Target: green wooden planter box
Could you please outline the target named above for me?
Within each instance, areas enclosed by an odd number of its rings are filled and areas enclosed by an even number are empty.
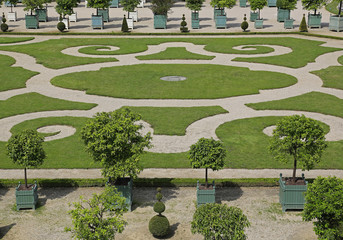
[[[213,180],[212,184],[213,188],[212,190],[203,190],[199,189],[200,185],[198,180],[197,185],[197,206],[208,203],[215,203],[215,183]]]
[[[246,7],[247,3],[247,0],[239,0],[240,7]]]
[[[215,24],[217,29],[222,28],[226,28],[226,23],[227,19],[226,15],[222,16],[217,16],[215,20]]]
[[[97,9],[97,14],[98,16],[101,15],[103,16],[103,21],[105,22],[109,22],[109,9]]]
[[[18,190],[21,185],[20,181],[19,184],[17,187],[15,191],[16,197],[16,204],[17,210],[30,208],[35,210],[37,202],[38,202],[37,184],[36,181],[32,190]]]
[[[329,26],[329,30],[333,31],[337,31],[338,32],[343,31],[343,16],[333,15],[331,15],[330,18]]]
[[[92,27],[93,29],[98,28],[104,29],[102,28],[104,28],[103,17],[102,15],[92,15],[91,19],[92,21]]]
[[[214,8],[214,20],[216,20],[217,16],[221,16],[222,14],[222,10],[220,9]]]
[[[154,28],[157,29],[166,29],[167,27],[167,16],[165,15],[154,15]]]
[[[286,9],[284,9],[278,8],[277,11],[277,21],[280,22],[284,22],[285,19],[290,19],[290,10]]]
[[[282,210],[283,212],[289,209],[296,210],[302,210],[304,209],[305,199],[304,193],[307,191],[308,183],[309,182],[305,181],[306,185],[285,185],[285,182],[282,177],[282,175],[280,172],[279,186],[280,184],[279,195],[279,201],[282,206]],[[305,180],[304,174],[302,174],[302,178]]]
[[[39,22],[47,22],[48,20],[47,9],[36,9],[35,11],[38,17]]]
[[[276,0],[268,0],[267,2],[267,6],[270,7],[276,7]]]
[[[316,15],[308,13],[308,27],[311,28],[321,28],[321,23],[322,15],[320,14],[316,14]]]
[[[25,24],[27,29],[33,29],[31,28],[37,29],[39,28],[39,24],[38,17],[37,15],[25,15]]]
[[[192,29],[198,29],[200,28],[199,21],[199,12],[192,12],[191,15],[191,21],[192,21],[191,23]]]
[[[258,12],[250,12],[250,20],[251,22],[255,22],[255,21],[258,17]]]
[[[119,6],[119,0],[113,0],[110,2],[110,6],[108,7],[114,8],[112,7],[118,8]]]
[[[256,19],[254,23],[254,27],[257,29],[263,29],[263,19]]]
[[[133,182],[132,178],[123,178],[129,183],[126,185],[118,185],[116,181],[115,186],[117,188],[118,192],[120,192],[122,197],[125,197],[126,199],[126,203],[128,206],[128,211],[131,211],[132,203],[132,192]]]
[[[294,28],[293,23],[294,23],[294,19],[285,19],[284,22],[284,28],[287,29],[293,29]]]

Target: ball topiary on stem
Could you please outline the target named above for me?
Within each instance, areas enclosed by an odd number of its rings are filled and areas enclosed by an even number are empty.
[[[161,188],[157,188],[157,192],[156,196],[157,202],[155,203],[153,208],[156,213],[158,213],[158,215],[154,216],[149,222],[149,230],[154,237],[162,237],[166,236],[169,232],[170,228],[170,226],[169,222],[167,218],[161,214],[165,211],[165,206],[163,202],[160,200],[164,197],[161,193]]]
[[[241,24],[241,27],[244,32],[245,32],[249,25],[247,21],[246,20],[247,20],[246,15],[245,13],[244,16],[243,20],[244,20]]]
[[[184,33],[185,32],[189,32],[188,28],[187,26],[186,28],[187,24],[185,20],[185,15],[183,14],[182,20],[181,24],[180,31]]]
[[[303,17],[299,27],[299,31],[302,32],[308,32],[306,21],[305,16],[305,14],[303,14]]]
[[[1,29],[4,33],[5,32],[8,30],[8,25],[6,23],[7,20],[6,19],[4,13],[2,15],[2,20]]]

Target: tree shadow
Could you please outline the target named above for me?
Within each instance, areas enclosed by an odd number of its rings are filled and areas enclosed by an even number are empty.
[[[0,228],[0,239],[2,239],[10,230],[15,224],[16,226],[16,223],[12,223],[12,224],[1,227]]]
[[[216,188],[216,201],[217,203],[221,203],[224,201],[233,201],[239,199],[243,194],[243,192],[241,188],[237,186],[235,187],[230,187],[220,188]]]
[[[9,188],[0,188],[0,200],[2,200],[2,197],[6,195],[6,194],[9,190]]]
[[[39,189],[38,193],[39,197],[39,206],[37,207],[41,207],[45,205],[48,199],[51,200],[62,198],[66,196],[77,189],[76,187],[64,187],[66,188],[60,187],[56,187],[52,188],[43,188]]]

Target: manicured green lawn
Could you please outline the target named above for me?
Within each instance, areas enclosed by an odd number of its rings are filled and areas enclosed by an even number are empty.
[[[296,78],[285,74],[272,72],[260,71],[250,71],[249,69],[236,67],[215,65],[207,65],[163,64],[159,65],[147,64],[104,68],[97,71],[74,73],[63,75],[52,79],[52,84],[60,87],[80,90],[84,90],[89,94],[99,95],[123,98],[129,98],[140,99],[144,98],[151,99],[201,99],[220,98],[250,94],[257,94],[260,89],[270,89],[286,87],[296,83]],[[159,79],[165,76],[176,76],[174,75],[188,77],[185,81],[170,82]],[[98,83],[101,78],[101,84]]]
[[[95,45],[114,46],[119,47],[119,50],[111,51],[96,51],[100,48],[104,48],[98,46],[86,47],[79,50],[81,53],[105,55],[127,54],[132,53],[142,52],[146,50],[148,45],[154,45],[166,42],[189,42],[194,44],[205,45],[205,49],[212,52],[236,54],[259,54],[273,52],[272,48],[265,46],[256,46],[256,49],[252,50],[243,51],[232,49],[233,46],[245,45],[268,44],[285,46],[292,48],[293,52],[286,55],[278,56],[251,58],[237,58],[238,61],[244,61],[264,63],[297,68],[304,66],[308,63],[314,61],[316,57],[324,53],[338,50],[339,49],[318,46],[324,42],[286,37],[266,38],[259,37],[257,38],[166,38],[68,38],[55,39],[42,42],[15,46],[0,46],[0,50],[19,52],[28,54],[36,58],[38,62],[49,68],[58,69],[73,66],[94,63],[116,61],[116,58],[97,58],[77,57],[65,55],[61,53],[62,50],[69,47]]]
[[[320,77],[323,81],[323,87],[334,88],[339,89],[343,89],[343,66],[332,66],[328,67],[328,68],[312,72],[313,73]],[[343,65],[343,56],[342,56],[337,60]]]
[[[96,104],[75,102],[58,99],[48,97],[41,95],[37,93],[28,93],[24,94],[15,96],[3,101],[0,100],[0,118],[3,118],[16,115],[27,113],[44,111],[61,110],[88,110],[96,106]]]
[[[35,75],[39,73],[33,72],[20,67],[12,67],[11,65],[15,64],[15,59],[11,57],[4,55],[0,55],[0,91],[10,90],[11,89],[24,88],[26,85],[26,81]]]
[[[223,113],[227,113],[226,110],[218,106],[214,106],[212,107],[129,107],[133,111],[139,113],[145,121],[149,123],[154,130],[154,135],[185,135],[186,128],[192,123],[200,119],[210,116]]]
[[[312,112],[316,112],[334,116],[343,117],[343,100],[331,95],[318,92],[312,92],[298,96],[280,100],[250,104],[246,105],[250,107],[257,110],[296,110]]]
[[[0,37],[0,44],[15,43],[19,42],[23,42],[27,41],[32,40],[35,38],[33,37]]]
[[[170,47],[163,51],[155,54],[140,56],[135,57],[140,60],[159,60],[178,59],[186,59],[205,60],[210,60],[214,58],[214,56],[208,56],[199,54],[191,53],[193,52],[188,52],[185,47]]]

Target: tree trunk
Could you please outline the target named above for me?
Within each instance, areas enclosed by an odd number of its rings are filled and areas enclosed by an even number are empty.
[[[342,1],[340,1],[339,6],[339,10],[338,14],[340,17],[341,13],[342,5]]]
[[[208,185],[208,168],[206,168],[205,173],[205,186],[207,189]]]
[[[314,11],[314,15],[316,15],[316,8]]]
[[[259,14],[258,19],[262,19],[260,17],[260,8],[258,11],[258,16]]]
[[[296,178],[296,174],[297,162],[296,155],[294,155],[294,160],[293,175],[293,181],[295,184]]]
[[[28,188],[27,181],[27,170],[25,166],[24,170],[25,180],[25,187]]]

